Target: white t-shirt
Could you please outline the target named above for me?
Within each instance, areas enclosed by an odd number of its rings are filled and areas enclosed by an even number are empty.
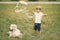
[[[42,20],[43,13],[41,12],[37,13],[39,12],[36,12],[34,13],[35,17],[35,23],[41,23],[41,18]]]

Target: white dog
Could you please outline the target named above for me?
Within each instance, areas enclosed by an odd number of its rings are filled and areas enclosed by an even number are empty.
[[[17,27],[17,25],[13,24],[11,24],[10,27],[10,31],[8,33],[10,38],[11,37],[17,37],[22,38],[22,33],[21,32]]]

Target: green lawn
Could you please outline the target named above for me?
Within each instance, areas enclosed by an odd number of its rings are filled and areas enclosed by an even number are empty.
[[[3,1],[6,2],[7,1],[8,2],[8,1],[19,1],[19,0],[0,0],[1,1],[3,2]],[[36,1],[54,1],[54,0],[36,0]],[[24,1],[29,1],[29,0],[24,0]],[[55,0],[55,1],[60,1],[60,0]],[[31,1],[31,0],[30,0]]]
[[[42,22],[42,30],[41,28],[42,33],[39,35],[37,34],[36,36],[34,33],[34,28],[33,30],[34,22],[34,17],[33,19],[29,19],[25,14],[26,13],[15,13],[14,10],[15,5],[6,5],[0,4],[0,40],[60,40],[60,5],[58,4],[54,5],[56,4],[52,5],[54,4],[50,5],[43,5],[45,4],[41,5],[42,7],[43,14],[44,13],[48,15],[45,17],[43,17]],[[7,32],[9,31],[9,27],[11,23],[12,25],[12,23],[16,24],[18,27],[23,33],[24,34],[22,39],[14,38],[8,38]],[[36,5],[30,5],[29,4],[28,9],[33,11],[35,8],[35,6],[38,6]]]

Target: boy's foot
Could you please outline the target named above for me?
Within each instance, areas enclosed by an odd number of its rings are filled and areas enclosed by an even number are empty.
[[[37,34],[41,34],[42,31],[38,31]]]
[[[39,35],[40,36],[42,31],[34,31],[32,35],[34,36],[38,36]]]

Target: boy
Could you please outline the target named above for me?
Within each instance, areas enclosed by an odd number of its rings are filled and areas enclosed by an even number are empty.
[[[37,6],[36,9],[36,11],[34,13],[33,11],[35,18],[34,28],[35,32],[39,33],[41,32],[41,20],[43,16],[47,15],[48,14],[43,14],[41,11],[41,6]],[[37,31],[38,29],[38,32]]]

